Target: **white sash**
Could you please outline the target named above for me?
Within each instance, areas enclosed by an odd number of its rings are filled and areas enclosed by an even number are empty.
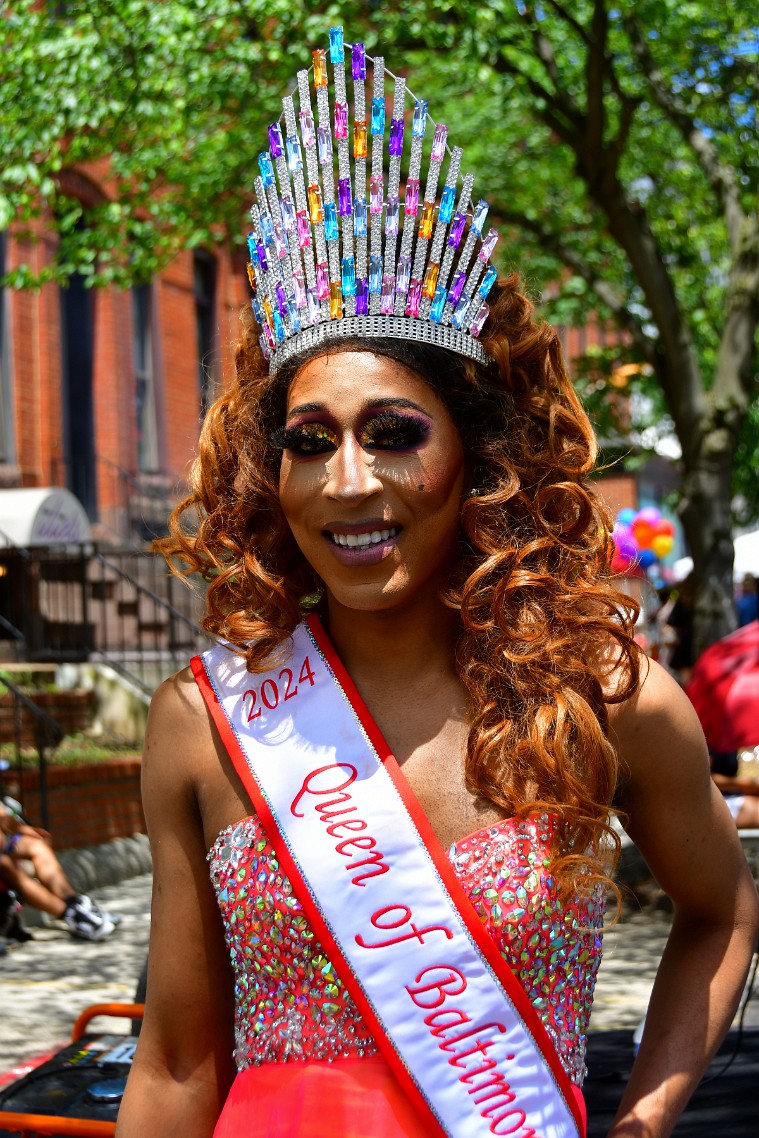
[[[430,1132],[457,1138],[481,1138],[491,1134],[527,1138],[575,1138],[584,1131],[581,1106],[540,1020],[472,908],[427,821],[315,617],[295,630],[288,662],[264,674],[248,674],[242,657],[219,645],[192,662],[195,675],[239,774],[315,929],[394,1072],[430,1123]]]

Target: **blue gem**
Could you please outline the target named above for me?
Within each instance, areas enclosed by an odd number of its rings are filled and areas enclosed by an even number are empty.
[[[475,207],[471,225],[471,229],[477,236],[481,236],[483,226],[487,216],[489,207],[487,202],[482,198]]]
[[[441,323],[444,308],[447,297],[447,290],[441,286],[437,286],[430,312],[430,320],[436,323]]]
[[[438,220],[447,224],[451,221],[455,200],[455,186],[446,185],[443,191],[438,212]]]
[[[265,319],[265,314],[261,303],[258,297],[254,294],[251,298],[251,305],[256,321],[262,326]]]
[[[355,296],[356,290],[355,261],[353,257],[343,257],[341,262],[342,278],[342,291],[344,297]]]
[[[263,241],[265,245],[270,246],[274,243],[274,229],[273,224],[270,218],[267,214],[262,214],[260,220]]]
[[[423,138],[425,134],[428,103],[424,100],[417,100],[414,108],[412,126],[412,137],[417,138]]]
[[[356,198],[354,202],[354,234],[357,236],[367,236],[367,205],[366,198]]]
[[[249,253],[251,261],[254,266],[258,266],[258,256],[256,244],[256,236],[252,231],[248,233],[247,242]]]
[[[372,98],[371,121],[371,135],[380,135],[384,133],[385,119],[385,105],[384,98],[378,97]]]
[[[479,296],[484,299],[490,291],[497,278],[497,270],[492,266],[489,267],[477,291]]]
[[[278,342],[282,342],[285,337],[284,323],[278,309],[273,309],[271,318],[273,327],[274,334]]]
[[[452,320],[454,328],[461,330],[471,299],[468,294],[464,292],[454,312]]]
[[[343,26],[330,27],[329,33],[330,45],[330,62],[333,64],[342,64],[344,61]]]
[[[296,305],[292,299],[288,299],[287,305],[287,309],[293,335],[297,333],[301,330],[301,322],[299,313]]]
[[[258,157],[258,163],[261,176],[265,187],[270,187],[275,185],[274,173],[271,158],[268,152],[262,152]]]
[[[382,282],[382,257],[379,255],[371,255],[370,260],[369,289],[370,293],[381,294]]]
[[[324,232],[326,241],[337,240],[339,235],[336,206],[334,202],[328,202],[324,204]]]
[[[301,171],[302,167],[301,151],[299,139],[295,136],[287,136],[286,141],[286,145],[288,160],[288,167],[291,173],[296,173]]]

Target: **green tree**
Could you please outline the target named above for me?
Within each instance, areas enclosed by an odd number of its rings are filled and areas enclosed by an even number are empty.
[[[23,0],[6,5],[0,27],[3,97],[0,113],[0,226],[25,223],[48,206],[61,237],[58,259],[47,276],[82,270],[95,283],[151,275],[182,245],[241,239],[240,218],[266,123],[279,115],[279,98],[303,60],[303,45],[324,43],[328,24],[344,22],[347,39],[363,37],[370,53],[380,42],[390,64],[413,72],[415,85],[466,146],[466,161],[502,223],[501,264],[522,268],[552,320],[578,324],[592,311],[625,334],[612,363],[640,365],[638,382],[649,395],[649,414],[672,426],[682,450],[681,515],[695,563],[698,643],[702,646],[732,628],[732,514],[737,489],[744,518],[759,516],[756,464],[759,446],[755,359],[759,296],[756,93],[759,17],[754,0],[729,11],[699,2],[667,0],[546,0],[534,6],[506,0],[405,0],[403,6],[348,0],[339,7],[315,0],[92,0],[48,7]],[[98,159],[111,162],[109,198],[89,210],[82,229],[80,204],[60,191],[62,170]],[[605,367],[596,367],[583,382],[591,403],[606,399]],[[15,283],[32,283],[31,272],[21,267]]]

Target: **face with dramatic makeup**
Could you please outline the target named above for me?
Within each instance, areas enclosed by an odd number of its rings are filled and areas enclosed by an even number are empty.
[[[393,360],[364,351],[321,355],[305,365],[295,376],[288,393],[286,419],[273,441],[283,449],[280,479],[280,504],[300,549],[324,583],[329,597],[345,607],[366,611],[387,609],[416,600],[433,598],[452,557],[457,540],[464,473],[464,454],[459,434],[446,407],[425,380]]]

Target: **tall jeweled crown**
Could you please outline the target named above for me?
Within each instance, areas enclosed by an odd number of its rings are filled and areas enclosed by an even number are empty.
[[[263,331],[259,339],[272,373],[291,355],[330,340],[353,336],[402,338],[434,344],[486,363],[489,358],[477,339],[490,311],[486,298],[498,274],[489,260],[499,235],[492,228],[482,237],[488,206],[483,199],[472,205],[473,176],[467,173],[458,189],[463,150],[447,147],[447,126],[434,123],[427,112],[427,103],[407,92],[406,81],[385,69],[383,57],[368,57],[362,43],[344,44],[342,27],[330,28],[329,60],[332,68],[334,96],[330,105],[326,49],[313,51],[313,68],[297,73],[299,113],[290,94],[283,99],[283,116],[269,127],[269,150],[259,154],[248,269],[254,314]],[[407,93],[413,102],[405,184],[401,201],[400,184],[407,132],[404,106]],[[345,48],[349,50],[353,101],[353,141],[350,147]],[[389,132],[386,128],[386,77],[393,79],[393,98]],[[438,189],[446,153],[451,155],[439,202]],[[367,61],[372,63],[371,102],[367,109]],[[316,101],[315,121],[308,75],[312,69]],[[426,178],[421,170],[427,152]],[[335,148],[337,152],[337,185],[335,181]]]

